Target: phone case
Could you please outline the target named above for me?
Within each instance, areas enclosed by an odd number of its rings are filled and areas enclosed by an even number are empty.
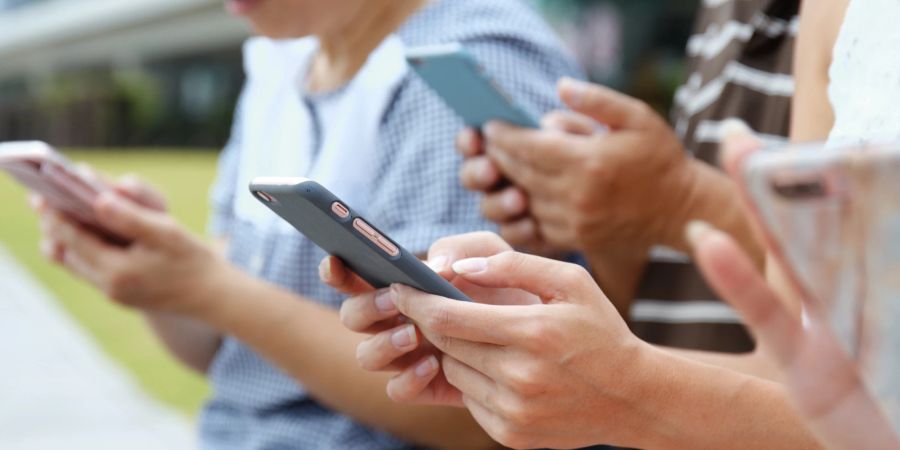
[[[825,148],[820,144],[810,144],[777,151],[763,151],[752,155],[744,162],[743,179],[745,192],[775,254],[810,308],[821,308],[831,322],[834,332],[848,354],[857,364],[864,379],[895,425],[900,430],[900,388],[894,378],[900,371],[900,329],[895,322],[900,319],[900,147],[875,145],[853,148]]]
[[[476,59],[464,49],[461,44],[454,44],[413,48],[407,52],[407,61],[414,70],[464,121],[467,126],[479,129],[492,120],[499,120],[518,126],[528,128],[539,128],[538,121],[512,100],[509,96],[486,72]]]
[[[10,142],[0,144],[0,169],[4,170],[20,183],[31,190],[44,196],[48,203],[56,209],[64,212],[85,225],[95,225],[91,204],[98,192],[97,187],[86,181],[81,181],[70,168],[72,163],[45,143],[39,142]]]
[[[250,191],[261,202],[328,253],[339,258],[352,270],[376,288],[384,288],[394,284],[407,285],[428,293],[459,300],[470,301],[468,297],[410,253],[356,213],[352,208],[315,181],[303,178],[257,178],[250,184]]]

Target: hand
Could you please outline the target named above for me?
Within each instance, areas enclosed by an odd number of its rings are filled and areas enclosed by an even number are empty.
[[[729,236],[703,222],[694,222],[689,225],[687,235],[694,250],[695,258],[706,278],[719,294],[737,309],[755,336],[759,345],[784,374],[785,383],[799,412],[804,416],[810,428],[827,448],[837,450],[864,448],[900,448],[900,443],[864,386],[855,367],[842,350],[822,311],[806,309],[805,326],[798,307],[798,296],[776,264],[770,264],[768,281],[762,277],[744,250]],[[727,125],[723,143],[723,165],[733,178],[738,179],[743,160],[763,146],[745,126],[733,123]],[[771,287],[777,282],[780,293]]]
[[[457,147],[464,159],[460,175],[462,185],[466,188],[484,194],[481,206],[482,214],[488,219],[498,224],[502,238],[515,247],[536,254],[548,256],[558,256],[569,249],[553,247],[540,237],[535,220],[528,215],[528,196],[520,187],[513,185],[503,186],[503,178],[496,164],[484,152],[484,141],[478,132],[467,128],[458,134]],[[542,120],[542,128],[584,135],[589,135],[596,131],[597,123],[587,117],[568,111],[555,111],[546,115]]]
[[[491,436],[503,445],[514,447],[578,447],[603,442],[627,442],[626,429],[641,429],[623,425],[624,418],[647,416],[630,410],[640,409],[639,402],[630,398],[629,393],[635,391],[634,380],[646,375],[643,356],[650,347],[632,335],[624,322],[587,272],[579,266],[514,252],[505,252],[491,257],[461,260],[452,265],[457,276],[482,288],[524,292],[542,299],[542,304],[499,306],[456,301],[423,293],[408,287],[392,286],[390,298],[400,311],[418,324],[424,336],[445,354],[440,364],[450,385],[459,390],[463,403]]]
[[[458,391],[447,384],[445,377],[438,369],[437,351],[397,309],[390,299],[390,289],[375,291],[370,285],[348,270],[336,257],[325,258],[320,268],[322,281],[343,292],[355,296],[342,303],[341,320],[351,330],[374,335],[359,345],[357,355],[360,365],[366,370],[399,372],[388,382],[387,391],[389,396],[397,402],[428,404],[447,404],[463,406]],[[451,266],[454,261],[479,256],[490,256],[511,251],[511,247],[496,235],[482,232],[442,239],[436,242],[429,250],[429,265],[472,298],[499,304],[536,303],[537,299],[517,291],[486,289],[472,284],[452,271]]]
[[[771,289],[744,251],[727,235],[700,222],[689,225],[689,234],[695,249],[695,257],[707,279],[722,297],[726,299],[737,309],[760,343],[785,374],[785,383],[797,408],[825,448],[837,450],[848,450],[864,448],[900,448],[900,443],[878,407],[868,393],[851,361],[845,355],[825,319],[813,311],[807,311],[808,326],[804,326],[801,319],[787,308],[783,299]]]
[[[558,248],[575,249],[587,252],[601,248],[606,253],[616,252],[626,255],[640,255],[653,244],[665,244],[681,248],[683,221],[676,228],[669,225],[685,214],[680,211],[692,185],[692,164],[680,142],[667,123],[646,104],[606,88],[564,78],[559,85],[561,99],[579,115],[554,116],[555,126],[541,130],[524,129],[493,122],[485,128],[486,152],[502,173],[527,194],[527,209],[536,226],[530,231]],[[609,131],[597,131],[584,123],[584,115],[606,126]]]
[[[93,207],[100,226],[132,242],[124,247],[110,244],[101,237],[75,223],[59,212],[51,209],[39,198],[35,202],[41,217],[41,225],[44,235],[42,247],[46,256],[66,267],[69,271],[91,283],[111,298],[125,305],[147,310],[189,313],[198,308],[198,302],[206,297],[203,287],[215,282],[219,270],[228,264],[164,213],[165,203],[161,195],[151,188],[133,178],[125,178],[116,184],[115,189],[100,195]]]

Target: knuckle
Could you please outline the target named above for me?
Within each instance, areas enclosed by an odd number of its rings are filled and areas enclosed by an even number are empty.
[[[503,446],[516,449],[530,448],[530,443],[526,436],[518,429],[511,424],[505,421],[502,421],[494,427],[492,437]]]
[[[543,391],[543,382],[540,375],[540,371],[536,367],[527,365],[517,367],[514,369],[508,370],[505,376],[508,387],[519,396],[529,398],[534,396]],[[525,413],[526,406],[520,401],[515,402],[510,402],[509,406],[513,406],[517,408],[511,412]]]
[[[455,319],[450,310],[445,306],[441,305],[431,307],[423,324],[425,328],[440,335],[445,334],[450,331],[452,331],[455,326]]]
[[[569,286],[578,285],[592,278],[586,269],[578,265],[570,263],[566,263],[561,267],[560,267],[557,273],[557,278],[559,279],[562,286]]]
[[[109,297],[115,300],[120,301],[127,302],[132,293],[136,291],[140,283],[140,275],[136,272],[127,268],[122,268],[111,274],[108,280],[106,292]]]
[[[504,272],[513,273],[521,272],[526,263],[524,255],[514,252],[508,252],[496,256],[495,259],[498,264],[502,268]]]

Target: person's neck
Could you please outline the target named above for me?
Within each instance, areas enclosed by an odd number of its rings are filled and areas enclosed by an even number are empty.
[[[381,44],[384,39],[398,28],[418,9],[428,0],[367,0],[371,3],[357,12],[357,17],[347,22],[349,25],[334,33],[318,36],[320,47],[308,74],[307,83],[307,91],[320,93],[334,90],[349,82],[363,66],[372,52]]]

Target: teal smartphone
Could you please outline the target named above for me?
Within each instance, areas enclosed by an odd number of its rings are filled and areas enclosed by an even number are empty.
[[[480,129],[487,123],[495,120],[526,128],[539,128],[539,122],[529,113],[515,102],[487,72],[481,64],[458,43],[444,45],[417,47],[408,50],[406,58],[411,67],[463,120],[468,127]]]
[[[347,267],[376,288],[384,288],[394,284],[403,284],[431,294],[464,301],[471,301],[467,296],[391,238],[358,214],[348,205],[317,182],[304,178],[276,178],[265,177],[255,179],[251,182],[250,191],[257,199],[317,245],[328,253],[341,259]]]

